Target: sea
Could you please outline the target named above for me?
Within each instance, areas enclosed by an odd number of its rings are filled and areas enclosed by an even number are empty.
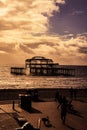
[[[22,75],[12,75],[10,72],[10,67],[12,66],[0,66],[0,89],[23,89],[38,88],[72,88],[70,87],[75,88],[80,88],[87,89],[87,66],[74,66],[74,68],[78,69],[78,74],[76,76],[72,77],[56,76],[38,76]]]

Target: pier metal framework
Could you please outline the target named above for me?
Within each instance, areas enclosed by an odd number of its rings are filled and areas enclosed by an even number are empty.
[[[25,73],[25,68],[21,67],[11,67],[11,71],[10,69],[11,74],[20,75],[24,75]]]
[[[38,56],[34,56],[36,57],[32,57],[31,59],[26,59],[25,62],[25,68],[21,67],[11,67],[11,74],[21,75],[25,75],[27,74],[26,71],[28,68],[29,75],[40,76],[75,76],[75,69],[71,68],[73,67],[67,66],[62,66],[57,63],[54,63],[52,59],[48,59],[44,57]]]
[[[36,75],[45,76],[56,76],[60,75],[65,76],[74,76],[75,74],[75,70],[71,68],[66,67],[68,68],[60,67],[61,66],[57,63],[53,63],[53,60],[52,59],[48,59],[44,57],[39,56],[35,56],[37,57],[34,57],[30,59],[26,59],[25,62],[25,67],[26,69],[29,68],[30,74],[30,75],[34,75],[38,76]]]

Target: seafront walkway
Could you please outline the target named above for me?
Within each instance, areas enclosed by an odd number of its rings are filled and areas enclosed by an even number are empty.
[[[72,102],[75,111],[69,112],[67,114],[65,126],[64,123],[63,125],[60,116],[60,109],[57,109],[58,103],[53,99],[49,99],[51,100],[46,99],[41,101],[36,102],[32,102],[32,112],[28,112],[20,108],[20,107],[17,100],[14,108],[16,108],[13,111],[12,105],[12,101],[6,101],[0,102],[0,130],[15,130],[20,127],[18,123],[15,119],[13,115],[16,114],[20,116],[18,117],[23,117],[25,119],[30,123],[34,126],[33,127],[37,128],[38,124],[38,120],[44,118],[48,116],[50,121],[51,125],[50,127],[46,127],[42,120],[41,123],[40,130],[86,130],[87,126],[87,102],[86,97],[85,99],[73,100]]]

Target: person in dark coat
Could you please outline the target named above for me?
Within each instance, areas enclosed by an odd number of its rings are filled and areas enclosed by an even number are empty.
[[[67,104],[64,102],[63,102],[60,107],[61,109],[61,119],[63,124],[65,124],[67,112]]]
[[[77,89],[75,89],[73,90],[74,96],[75,100],[77,97]]]
[[[57,91],[55,95],[55,101],[58,101],[59,97],[59,92]]]
[[[71,87],[69,91],[70,91],[70,98],[73,99],[73,88]]]

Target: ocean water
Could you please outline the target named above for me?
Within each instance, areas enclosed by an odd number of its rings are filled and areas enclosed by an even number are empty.
[[[72,88],[70,87],[77,88],[87,88],[87,66],[83,67],[85,66],[81,67],[82,66],[78,67],[80,66],[76,67],[78,66],[75,67],[78,68],[79,72],[78,70],[78,75],[75,77],[65,77],[59,76],[61,77],[57,76],[51,77],[36,76],[18,75],[18,76],[10,74],[10,66],[0,66],[0,89],[19,89],[24,88],[22,89],[27,88],[25,89],[34,88]]]

